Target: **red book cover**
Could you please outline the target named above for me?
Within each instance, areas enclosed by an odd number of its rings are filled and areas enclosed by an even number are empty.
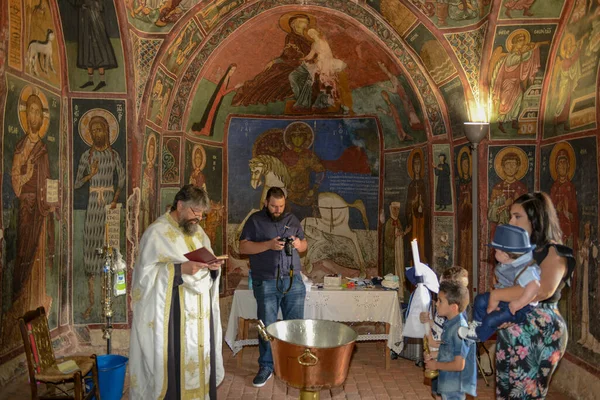
[[[227,258],[227,256],[221,256],[217,257],[213,254],[205,247],[201,247],[196,250],[185,254],[184,255],[188,260],[192,261],[201,262],[207,264],[211,264]]]

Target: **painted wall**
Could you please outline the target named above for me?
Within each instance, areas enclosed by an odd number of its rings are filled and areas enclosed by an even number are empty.
[[[598,269],[598,67],[600,47],[600,3],[594,0],[467,1],[467,8],[459,2],[392,0],[352,1],[233,0],[171,2],[94,0],[61,2],[9,0],[0,12],[5,53],[1,53],[2,171],[0,282],[2,286],[0,363],[19,353],[20,338],[14,333],[15,317],[41,303],[50,310],[50,327],[58,332],[73,329],[83,341],[87,330],[102,326],[101,258],[94,250],[108,242],[126,255],[129,278],[143,229],[167,209],[181,184],[194,183],[207,189],[213,207],[203,224],[217,252],[230,254],[221,291],[230,296],[249,265],[237,252],[236,239],[245,217],[260,207],[266,185],[283,185],[288,189],[290,207],[306,227],[310,250],[303,259],[304,271],[315,279],[332,272],[348,276],[399,273],[412,262],[409,241],[418,237],[421,256],[438,272],[457,263],[471,271],[471,185],[480,187],[480,244],[488,242],[497,224],[506,223],[507,207],[521,193],[540,189],[550,193],[560,215],[564,239],[577,253],[576,282],[560,304],[571,329],[570,354],[589,365],[600,365],[600,322],[595,311],[600,303]],[[480,145],[479,160],[472,159],[461,123],[485,118],[491,122],[490,136]],[[478,286],[481,291],[491,283],[491,257],[482,244]],[[125,296],[115,302],[117,326],[126,328],[131,316]],[[472,180],[472,163],[478,161],[481,174]],[[342,222],[331,223],[332,209],[340,211]],[[36,248],[36,258],[23,248]]]

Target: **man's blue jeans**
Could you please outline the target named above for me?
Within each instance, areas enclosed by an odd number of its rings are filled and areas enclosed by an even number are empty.
[[[265,280],[253,279],[253,291],[257,304],[257,315],[258,319],[262,320],[267,327],[271,324],[277,321],[278,311],[280,307],[281,309],[283,320],[300,319],[304,319],[304,304],[306,292],[304,284],[300,275],[294,275],[291,289],[285,295],[278,290],[276,286],[277,280]],[[273,371],[273,360],[270,343],[264,340],[259,336],[259,366],[269,368]],[[284,278],[280,278],[278,287],[282,291],[288,290],[289,282],[289,275]]]
[[[505,302],[500,302],[499,305],[500,310],[494,311],[488,314],[486,314],[490,296],[490,291],[476,296],[474,301],[473,314],[473,320],[481,323],[481,325],[476,328],[477,337],[483,342],[490,338],[502,323],[510,322],[519,324],[525,321],[528,313],[531,309],[530,305],[525,306],[514,315],[509,311],[509,303]]]

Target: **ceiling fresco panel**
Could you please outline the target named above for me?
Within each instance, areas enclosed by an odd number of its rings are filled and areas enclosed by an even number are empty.
[[[497,27],[494,39],[493,50],[487,70],[482,72],[486,74],[490,93],[487,106],[491,125],[491,137],[497,139],[534,139],[539,131],[538,122],[541,95],[548,57],[556,28],[555,24],[547,25],[522,25]]]
[[[542,19],[558,18],[561,14],[565,0],[504,0],[500,8],[498,19],[501,20],[526,19],[533,19],[537,20]]]
[[[120,93],[126,92],[126,83],[123,48],[120,35],[118,20],[113,0],[88,0],[84,2],[78,2],[62,1],[58,2],[64,36],[66,50],[69,86],[72,91],[96,92],[105,93],[113,92]]]
[[[133,60],[134,68],[135,92],[136,96],[136,110],[139,112],[143,94],[149,77],[150,71],[157,53],[163,41],[162,39],[148,39],[137,36],[135,33],[130,31],[130,36]]]
[[[463,69],[476,102],[480,102],[480,89],[479,84],[481,64],[481,59],[483,52],[483,48],[485,36],[489,24],[485,22],[482,26],[475,30],[458,33],[446,34],[445,35],[453,50]]]
[[[597,99],[596,94],[598,70],[598,66],[600,59],[600,5],[597,1],[590,4],[589,8],[581,9],[578,1],[572,9],[566,28],[557,44],[558,50],[553,68],[550,73],[551,78],[546,99],[546,108],[544,118],[544,137],[552,137],[597,128]]]
[[[180,110],[194,110],[194,105],[189,102],[197,86],[197,71],[207,68],[202,75],[216,83],[231,64],[236,64],[237,68],[234,74],[229,77],[228,88],[236,88],[232,104],[240,106],[256,105],[260,109],[279,109],[275,102],[286,100],[283,105],[286,114],[313,113],[353,114],[352,91],[375,83],[379,80],[384,80],[386,75],[376,64],[356,61],[371,59],[389,60],[385,50],[375,41],[364,40],[364,31],[357,29],[359,25],[343,16],[342,12],[351,15],[359,22],[378,35],[399,59],[426,106],[423,112],[434,134],[443,134],[446,130],[436,95],[431,89],[429,81],[420,70],[419,63],[403,50],[405,45],[382,23],[353,2],[343,1],[336,2],[339,11],[333,12],[323,7],[281,7],[275,11],[268,11],[276,5],[281,6],[283,2],[268,1],[250,5],[239,12],[236,17],[219,26],[197,52],[180,82],[172,106],[177,112],[170,112],[168,130],[180,130],[184,124],[189,128],[195,121],[181,121]],[[269,64],[281,55],[287,32],[279,24],[283,14],[294,12],[310,14],[310,28],[315,29],[321,39],[319,45],[329,47],[331,56],[324,64],[332,66],[337,79],[333,99],[324,98],[322,102],[289,103],[289,99],[296,100],[298,95],[293,93],[293,88],[283,88],[289,81],[285,69],[278,72],[281,77],[271,77],[280,83],[273,88],[275,93],[260,95],[251,86],[259,87],[264,82],[259,74],[277,63]],[[236,36],[229,38],[230,33],[242,26],[245,22],[260,14],[260,19],[253,20],[253,24],[236,31]],[[204,65],[215,50],[217,55],[232,55],[216,58],[219,62]],[[246,95],[237,94],[241,91],[246,91]],[[396,66],[394,74],[400,73]],[[308,45],[305,52],[310,53]],[[265,10],[270,12],[262,15]]]

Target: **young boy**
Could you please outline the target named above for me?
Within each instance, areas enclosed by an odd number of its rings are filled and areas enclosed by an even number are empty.
[[[420,322],[424,324],[429,323],[431,330],[428,334],[429,345],[432,350],[437,350],[440,341],[444,323],[446,319],[442,317],[436,312],[433,313],[433,317],[427,312],[422,312],[420,315]],[[468,288],[468,271],[460,266],[454,266],[443,271],[440,277],[440,283],[446,281],[455,281]]]
[[[429,312],[422,312],[420,315],[420,321],[424,324],[429,324],[430,329],[428,333],[428,340],[430,351],[438,351],[440,345],[443,328],[446,318],[438,314],[436,309],[431,316]],[[440,277],[440,283],[451,281],[457,282],[467,288],[468,288],[468,271],[460,266],[454,266],[443,271]],[[433,396],[439,399],[438,392],[438,377],[431,379],[431,388]],[[467,319],[466,314],[464,319]]]
[[[442,400],[464,400],[467,394],[476,397],[476,390],[477,374],[475,352],[475,343],[460,338],[457,333],[459,327],[467,327],[467,323],[463,313],[468,303],[469,296],[467,287],[455,281],[444,281],[440,285],[436,306],[438,315],[446,318],[443,329],[440,347],[438,352],[425,355],[426,369],[439,370],[436,398],[440,395]]]
[[[496,331],[499,326],[506,322],[521,323],[525,321],[532,306],[538,305],[533,300],[539,291],[540,269],[533,259],[533,251],[536,246],[531,244],[528,232],[518,226],[500,225],[496,229],[491,247],[495,248],[495,257],[498,262],[495,271],[497,283],[494,290],[476,296],[474,303],[473,320],[468,327],[460,328],[458,332],[461,338],[477,341],[485,341]],[[526,289],[520,298],[514,298],[504,289],[515,285],[520,285]]]

